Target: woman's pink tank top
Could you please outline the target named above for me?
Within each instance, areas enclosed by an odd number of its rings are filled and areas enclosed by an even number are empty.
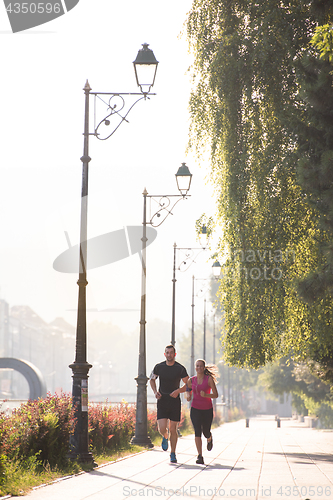
[[[203,397],[200,395],[200,391],[203,391],[208,394],[212,391],[208,384],[209,376],[205,374],[202,384],[198,385],[197,382],[197,376],[192,377],[191,380],[192,385],[193,397],[191,406],[197,409],[202,409],[200,410],[208,409],[212,408],[212,402],[211,398]]]

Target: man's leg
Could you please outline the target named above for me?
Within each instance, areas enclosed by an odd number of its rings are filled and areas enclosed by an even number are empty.
[[[175,453],[177,442],[178,437],[177,432],[177,426],[179,422],[174,421],[170,420],[169,428],[170,432],[170,439],[171,453]]]
[[[168,439],[168,420],[167,418],[163,418],[158,420],[157,419],[158,429],[159,433],[164,437],[167,439]]]

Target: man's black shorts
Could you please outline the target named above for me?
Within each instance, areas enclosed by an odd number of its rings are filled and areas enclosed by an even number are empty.
[[[157,402],[157,420],[162,419],[169,419],[173,421],[180,422],[181,418],[181,401],[179,397],[174,398],[168,395],[163,395]]]

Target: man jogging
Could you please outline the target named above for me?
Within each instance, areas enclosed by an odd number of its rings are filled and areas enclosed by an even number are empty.
[[[169,428],[170,446],[171,450],[170,459],[171,463],[177,463],[175,451],[177,442],[177,426],[181,418],[181,402],[179,394],[186,391],[186,383],[189,378],[185,367],[175,360],[176,352],[173,345],[168,345],[165,349],[165,361],[155,365],[150,377],[150,384],[155,396],[157,400],[157,416],[158,430],[162,437],[162,448],[165,452],[168,448],[168,419],[169,421]],[[181,389],[179,386],[181,378],[185,385]],[[159,376],[159,389],[156,388],[156,380]]]

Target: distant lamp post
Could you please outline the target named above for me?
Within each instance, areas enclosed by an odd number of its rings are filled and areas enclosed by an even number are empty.
[[[195,367],[194,366],[194,309],[195,305],[194,300],[195,300],[195,296],[199,297],[199,292],[195,293],[195,281],[208,281],[209,278],[195,278],[195,276],[192,276],[192,305],[191,303],[192,310],[192,315],[191,338],[191,357],[190,370],[191,376],[194,376]],[[204,353],[203,359],[205,359],[206,343],[206,300],[205,298],[204,307],[204,336],[203,341],[204,345],[203,350],[203,355]],[[204,293],[200,296],[204,296],[208,290],[204,288],[199,291]]]
[[[212,269],[214,277],[218,278],[220,276],[221,272],[221,265],[219,261],[215,261],[212,266]]]
[[[199,234],[199,241],[201,245],[201,248],[194,248],[190,247],[184,248],[177,247],[176,243],[174,243],[173,268],[173,277],[172,281],[173,285],[172,290],[172,320],[171,343],[174,347],[176,342],[175,337],[175,308],[176,277],[176,270],[181,271],[181,265],[187,266],[185,270],[187,270],[201,252],[207,248],[208,242],[208,238],[206,226],[202,226],[201,231]],[[185,251],[185,257],[177,269],[176,264],[176,250],[180,250]],[[186,186],[185,181],[177,179],[179,190],[182,190],[179,186],[182,182],[182,186]],[[185,174],[183,169],[179,176],[183,176],[185,180],[188,176],[192,174]],[[191,182],[191,179],[187,180],[189,187]],[[182,168],[181,166],[176,175],[177,176]],[[198,253],[194,254],[194,251],[198,251]]]
[[[112,136],[124,121],[135,104],[151,95],[149,92],[154,83],[158,63],[152,51],[148,48],[148,44],[143,44],[143,49],[139,50],[138,56],[134,62],[134,66],[137,83],[142,93],[121,93],[93,92],[87,80],[84,88],[85,98],[84,127],[84,143],[82,161],[81,221],[80,230],[79,275],[78,307],[76,337],[75,360],[70,366],[73,373],[72,397],[75,410],[75,416],[76,422],[73,435],[71,439],[71,449],[68,457],[84,462],[93,463],[93,457],[89,450],[88,427],[88,373],[92,365],[87,362],[86,302],[87,272],[87,212],[88,190],[88,166],[91,159],[89,155],[89,136],[93,135],[100,140],[105,140]],[[98,123],[94,121],[93,132],[90,132],[89,106],[91,94],[94,96],[94,117],[98,115],[96,101],[102,101],[106,107],[106,115]],[[125,95],[130,99],[134,96],[134,101],[126,111],[125,106]],[[118,122],[110,132],[109,128],[111,116],[117,118]],[[143,76],[141,69],[145,70],[147,66],[154,71],[150,76]]]
[[[171,214],[174,207],[181,199],[186,199],[190,187],[192,175],[184,162],[176,174],[177,185],[181,195],[149,195],[145,188],[143,194],[144,199],[143,214],[142,257],[141,255],[142,265],[141,307],[140,314],[140,327],[139,350],[138,375],[135,380],[137,381],[137,394],[136,415],[135,434],[131,441],[132,444],[150,447],[154,447],[148,434],[147,403],[147,383],[148,379],[146,375],[146,251],[147,241],[146,228],[148,224],[154,227],[159,227],[166,219]],[[147,223],[147,198],[156,201],[159,206]],[[187,177],[187,184],[182,183],[181,177]],[[176,198],[175,203],[169,208],[171,204],[171,198]]]
[[[212,267],[213,275],[216,279],[220,277],[221,273],[222,267],[219,261],[217,260],[213,263]],[[213,363],[215,366],[215,342],[216,338],[215,327],[215,321],[216,313],[214,309],[213,314]],[[214,413],[216,416],[216,399],[213,400]],[[224,394],[224,387],[223,388],[223,396]],[[224,386],[224,382],[223,381],[223,386]]]
[[[201,232],[199,234],[199,242],[201,246],[205,247],[208,245],[209,235],[208,230],[207,232],[207,227],[204,225],[203,224]]]

